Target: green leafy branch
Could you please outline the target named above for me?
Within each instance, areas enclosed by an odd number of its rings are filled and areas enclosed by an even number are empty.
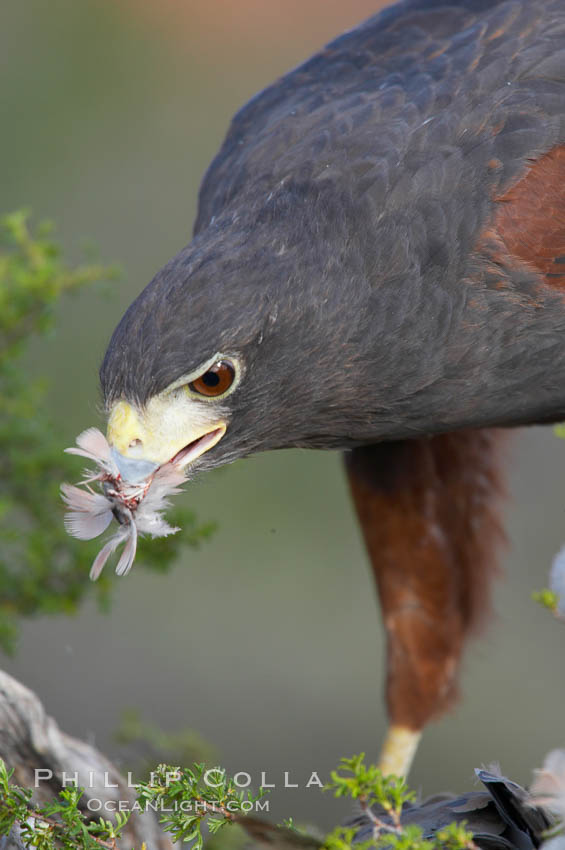
[[[117,850],[117,843],[131,813],[116,812],[116,823],[102,819],[87,822],[79,806],[83,791],[76,788],[65,788],[60,791],[56,802],[42,806],[34,806],[31,801],[32,791],[10,783],[12,771],[8,771],[4,762],[0,759],[0,835],[8,835],[17,822],[21,837],[26,847],[34,847],[40,850],[75,850],[79,848],[83,850]]]
[[[64,445],[45,411],[45,387],[31,380],[21,358],[32,339],[53,327],[55,308],[61,297],[103,280],[115,280],[117,267],[94,264],[84,264],[71,267],[64,262],[61,250],[51,237],[52,226],[44,223],[32,230],[27,211],[17,211],[0,219],[0,455],[3,459],[0,483],[0,584],[3,590],[0,605],[0,648],[13,652],[17,635],[18,617],[42,614],[73,613],[87,593],[95,592],[101,606],[107,606],[112,579],[104,574],[94,587],[88,578],[89,567],[99,548],[99,543],[78,541],[70,538],[63,529],[63,511],[59,491],[61,480],[75,480],[80,473],[75,460],[63,454]],[[160,573],[170,569],[183,543],[196,548],[213,533],[214,524],[200,524],[192,512],[177,508],[170,518],[173,523],[183,528],[182,538],[171,537],[145,541],[140,554],[141,562]]]
[[[235,823],[239,815],[254,807],[255,803],[268,792],[263,788],[256,794],[238,787],[221,767],[206,769],[205,764],[195,764],[192,769],[160,764],[152,774],[150,781],[137,784],[137,798],[129,812],[115,812],[115,823],[104,819],[87,820],[79,805],[84,792],[77,787],[60,789],[56,802],[41,806],[32,804],[32,791],[10,783],[13,771],[8,771],[4,762],[0,759],[0,836],[8,834],[18,824],[24,845],[42,850],[77,850],[98,850],[104,848],[115,850],[132,811],[141,812],[152,809],[161,813],[160,822],[166,832],[170,833],[173,840],[187,843],[195,850],[202,850],[204,838],[202,830],[205,822],[210,833],[215,834],[224,826]]]
[[[408,788],[405,779],[390,775],[385,775],[374,765],[365,765],[365,753],[348,758],[343,758],[338,769],[331,773],[331,781],[324,790],[332,790],[335,797],[347,797],[358,802],[362,812],[372,827],[372,835],[364,841],[355,841],[359,827],[336,827],[324,840],[324,850],[370,850],[445,850],[477,850],[472,834],[461,824],[454,823],[437,832],[433,839],[425,839],[421,827],[414,825],[403,826],[401,819],[404,804],[414,802],[416,794]],[[381,811],[382,815],[376,814],[375,807]]]
[[[95,264],[81,265],[74,268],[67,266],[62,259],[60,248],[48,237],[53,229],[50,223],[44,222],[38,227],[36,235],[32,235],[29,226],[29,211],[21,210],[5,216],[0,221],[0,364],[5,364],[22,351],[25,343],[31,334],[43,333],[51,327],[53,318],[53,308],[61,296],[68,292],[74,292],[87,285],[104,279],[111,280],[118,276],[118,267]]]
[[[191,844],[193,850],[202,850],[203,844],[202,826],[205,822],[212,835],[226,825],[235,823],[238,816],[253,808],[256,802],[269,792],[261,788],[257,794],[237,787],[234,782],[221,767],[206,770],[205,764],[196,764],[192,769],[160,765],[151,778],[151,782],[138,784],[138,802],[150,805],[159,804],[159,809],[166,810],[159,820],[166,831],[171,833],[173,839]]]
[[[559,596],[556,592],[544,587],[542,590],[532,592],[531,596],[532,600],[551,612],[556,618],[562,618],[558,610]]]
[[[165,731],[159,726],[144,720],[137,708],[129,708],[123,711],[119,725],[113,735],[115,741],[124,752],[121,759],[127,761],[129,771],[137,776],[147,776],[157,762],[166,762],[173,760],[186,764],[197,762],[213,763],[216,758],[216,752],[212,745],[192,728],[185,728],[172,732]]]

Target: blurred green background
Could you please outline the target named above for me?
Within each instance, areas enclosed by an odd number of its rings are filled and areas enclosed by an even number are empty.
[[[124,707],[138,705],[145,718],[172,730],[188,724],[213,741],[226,768],[250,772],[258,785],[261,771],[279,786],[271,799],[272,815],[331,824],[345,811],[315,789],[282,789],[284,770],[301,785],[315,769],[325,779],[340,756],[363,750],[375,758],[385,722],[381,692],[384,647],[371,580],[347,492],[338,454],[293,452],[249,459],[192,483],[184,499],[204,519],[217,518],[220,531],[199,553],[188,551],[171,575],[162,578],[139,569],[117,583],[115,603],[107,617],[89,603],[76,618],[26,622],[18,655],[3,666],[38,693],[64,729],[113,753],[112,735]],[[53,217],[70,259],[78,259],[85,243],[94,242],[103,261],[120,261],[126,275],[109,293],[86,292],[62,305],[55,335],[36,344],[31,363],[33,374],[50,376],[49,406],[63,450],[84,427],[100,423],[97,369],[107,341],[122,311],[162,264],[189,240],[200,177],[221,141],[231,115],[247,98],[334,36],[380,7],[377,2],[328,3],[321,0],[210,2],[196,0],[3,0],[0,32],[1,212],[29,204],[37,217]],[[551,558],[565,538],[565,446],[547,430],[533,429],[516,434],[510,467],[506,574],[496,591],[497,620],[467,655],[462,682],[465,699],[454,713],[428,730],[411,779],[425,793],[471,787],[474,767],[496,759],[517,780],[525,783],[548,749],[563,744],[565,628],[530,601],[530,591],[545,584]]]

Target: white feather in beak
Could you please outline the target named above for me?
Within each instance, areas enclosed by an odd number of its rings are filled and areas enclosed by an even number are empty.
[[[79,539],[90,540],[102,534],[109,526],[114,517],[120,525],[102,548],[93,563],[90,572],[91,579],[96,580],[110,556],[120,544],[126,543],[116,567],[116,574],[124,575],[129,571],[135,558],[138,535],[148,534],[155,538],[170,535],[180,530],[169,525],[161,514],[170,504],[168,497],[181,492],[180,485],[186,481],[185,470],[170,462],[159,467],[143,481],[134,483],[125,483],[116,464],[105,436],[96,428],[89,428],[76,437],[77,447],[67,448],[65,452],[87,458],[97,464],[98,470],[87,470],[85,479],[77,486],[61,484],[62,497],[69,510],[65,517],[65,527],[69,534]],[[90,485],[97,481],[101,486],[101,492],[95,492]]]

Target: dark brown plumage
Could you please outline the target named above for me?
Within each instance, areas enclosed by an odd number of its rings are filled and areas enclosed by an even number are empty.
[[[189,443],[194,455],[201,433],[178,399],[183,379],[191,391],[216,358],[233,364],[234,388],[203,406],[192,391],[193,407],[222,438],[192,463],[196,471],[262,450],[297,446],[346,450],[350,482],[380,592],[388,638],[388,705],[393,726],[414,732],[452,703],[463,644],[486,613],[499,535],[497,516],[500,482],[499,428],[565,419],[565,4],[558,0],[404,0],[341,37],[258,95],[235,116],[224,143],[203,180],[193,241],[163,268],[125,314],[113,336],[100,373],[111,420],[110,439],[122,455],[163,463]]]

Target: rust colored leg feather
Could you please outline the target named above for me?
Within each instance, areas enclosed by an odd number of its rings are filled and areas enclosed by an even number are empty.
[[[392,725],[417,730],[449,708],[457,694],[457,670],[466,638],[479,627],[489,609],[489,587],[496,568],[496,550],[503,537],[497,515],[501,486],[499,469],[502,432],[488,430],[453,433],[426,439],[388,443],[356,449],[346,454],[346,465],[352,492],[376,579],[387,636],[387,706]]]

